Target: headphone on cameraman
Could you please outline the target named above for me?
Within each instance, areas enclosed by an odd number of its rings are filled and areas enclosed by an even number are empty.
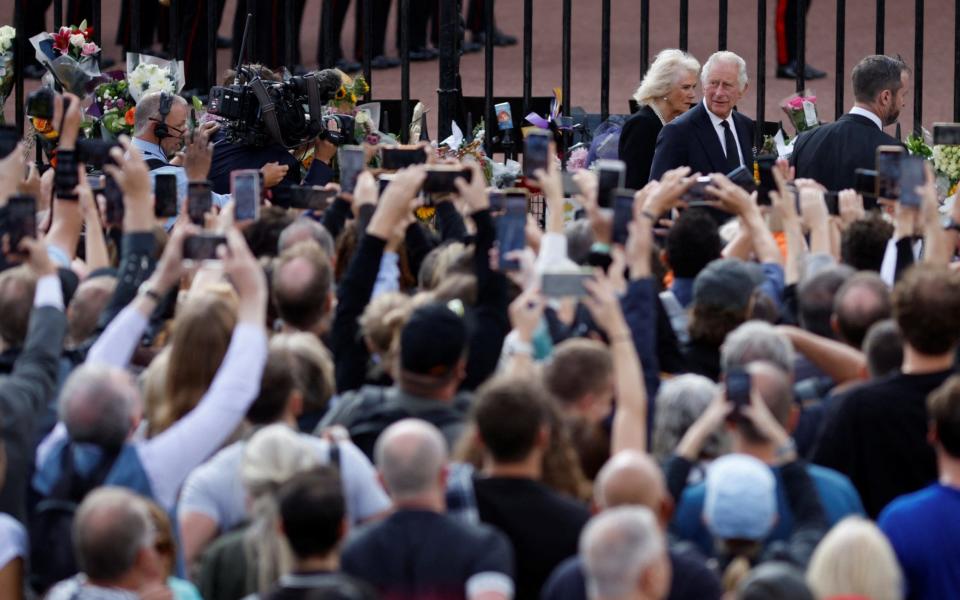
[[[167,137],[170,137],[169,127],[166,122],[172,106],[173,98],[163,90],[160,94],[159,112],[160,118],[156,123],[154,131],[154,135],[161,141]]]

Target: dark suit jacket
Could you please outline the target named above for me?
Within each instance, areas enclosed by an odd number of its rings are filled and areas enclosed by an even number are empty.
[[[640,189],[648,182],[650,171],[659,134],[663,127],[662,122],[650,106],[643,106],[634,114],[629,117],[625,123],[621,132],[618,151],[619,158],[626,163],[625,188]]]
[[[55,389],[60,355],[66,330],[66,318],[63,311],[49,306],[32,309],[25,345],[10,375],[0,379],[0,435],[5,442],[7,459],[6,482],[0,494],[0,512],[5,512],[22,521],[25,516],[27,485],[34,457],[34,435],[36,422],[46,409]]]
[[[694,171],[702,174],[717,173],[727,173],[726,162],[722,146],[704,105],[700,103],[673,121],[664,126],[659,135],[650,175],[650,180],[659,180],[666,171],[683,166],[688,166]],[[732,114],[741,151],[743,163],[749,168],[753,165],[753,145],[755,124],[753,120],[735,111]]]
[[[869,118],[858,115],[846,114],[833,123],[823,125],[809,132],[805,132],[797,139],[790,163],[796,167],[796,177],[812,178],[825,186],[828,190],[836,191],[855,187],[855,172],[857,168],[874,169],[876,164],[876,148],[881,145],[902,145],[899,141],[882,131]]]

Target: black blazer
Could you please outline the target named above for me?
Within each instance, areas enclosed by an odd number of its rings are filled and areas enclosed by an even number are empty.
[[[666,171],[683,166],[689,166],[693,171],[703,174],[727,172],[725,157],[722,146],[704,105],[701,101],[693,108],[665,126],[659,134],[650,175],[650,180],[659,180]],[[753,148],[755,121],[735,111],[732,114],[744,164],[750,169],[754,161]]]
[[[874,169],[876,164],[876,148],[882,145],[902,145],[899,141],[882,131],[868,118],[860,115],[846,114],[833,123],[823,125],[811,131],[803,133],[797,140],[789,162],[796,167],[797,177],[814,179],[833,192],[855,187],[855,168]]]
[[[624,125],[620,135],[618,151],[619,158],[626,163],[625,188],[640,189],[648,182],[650,171],[659,134],[663,127],[663,123],[650,106],[643,106],[634,114],[629,117]]]

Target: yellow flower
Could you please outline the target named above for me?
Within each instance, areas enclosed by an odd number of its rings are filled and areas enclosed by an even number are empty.
[[[336,98],[337,100],[341,100],[345,98],[347,94],[347,89],[343,86],[341,86],[338,90],[336,94]]]
[[[424,222],[428,221],[433,218],[436,212],[436,208],[433,206],[421,206],[416,209],[415,214],[419,220]]]

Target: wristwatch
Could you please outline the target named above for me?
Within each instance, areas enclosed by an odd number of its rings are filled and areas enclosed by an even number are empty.
[[[162,298],[161,294],[156,291],[152,286],[150,280],[143,282],[138,289],[138,295],[144,295],[152,299],[154,302],[159,303],[161,302]]]

